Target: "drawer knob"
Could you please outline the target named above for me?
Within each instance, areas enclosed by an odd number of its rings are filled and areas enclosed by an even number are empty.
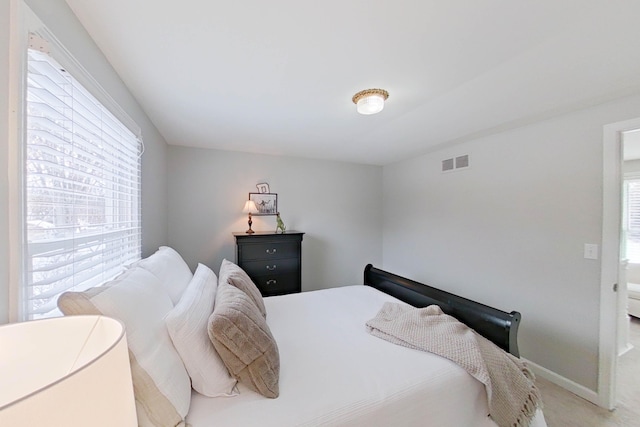
[[[277,248],[272,248],[274,249],[266,249],[266,253],[272,255],[270,254],[275,254],[277,250],[275,249]]]
[[[266,268],[267,270],[272,271],[276,269],[276,265],[272,265],[272,266],[267,265]]]
[[[277,282],[277,280],[273,279],[271,279],[267,281],[266,284],[269,285],[275,285]]]

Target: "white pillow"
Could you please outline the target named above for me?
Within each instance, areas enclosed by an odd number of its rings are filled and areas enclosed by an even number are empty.
[[[180,357],[173,346],[164,321],[165,316],[173,307],[170,297],[162,288],[157,277],[144,269],[135,267],[113,281],[99,287],[92,288],[84,292],[67,292],[61,295],[58,301],[58,306],[65,315],[100,314],[118,319],[125,324],[127,338],[139,426],[170,426],[182,425],[190,406],[191,388],[189,377]]]
[[[231,377],[226,367],[213,346],[208,334],[208,319],[213,310],[218,285],[215,273],[205,265],[199,264],[193,277],[178,303],[167,315],[165,320],[169,334],[175,347],[182,359],[192,382],[192,387],[201,394],[212,397],[237,395],[236,385],[237,381]]]
[[[182,294],[191,280],[193,275],[188,266],[178,252],[171,248],[166,246],[161,246],[155,253],[147,258],[141,260],[134,266],[141,267],[155,275],[168,293],[174,306],[179,301]]]

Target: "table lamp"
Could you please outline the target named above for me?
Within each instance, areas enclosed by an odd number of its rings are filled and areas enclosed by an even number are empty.
[[[259,212],[256,206],[254,201],[251,200],[247,200],[245,204],[243,209],[243,213],[248,213],[248,221],[249,229],[245,232],[248,234],[252,234],[255,232],[251,229],[252,223],[252,219],[251,215]]]
[[[124,327],[119,321],[103,316],[70,316],[8,324],[0,326],[0,426],[62,426],[69,427],[78,426],[107,427],[137,426],[137,421],[131,374]]]

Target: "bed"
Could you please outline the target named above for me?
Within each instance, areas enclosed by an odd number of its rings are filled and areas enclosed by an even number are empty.
[[[279,372],[279,396],[268,398],[250,389],[234,375],[228,361],[220,362],[222,351],[211,335],[212,321],[229,290],[239,293],[238,298],[249,300],[248,295],[258,291],[244,271],[224,259],[218,277],[206,266],[199,264],[194,275],[177,252],[162,246],[156,253],[130,267],[119,277],[105,285],[80,292],[69,292],[60,297],[58,304],[64,314],[100,314],[120,319],[126,327],[139,426],[189,426],[194,427],[239,426],[391,426],[496,427],[489,415],[488,401],[484,386],[455,363],[437,355],[396,345],[367,333],[365,323],[374,317],[386,302],[423,307],[435,304],[514,356],[518,356],[517,335],[520,313],[508,313],[390,273],[369,265],[365,267],[363,284],[264,298],[257,296],[261,304],[247,303],[254,309],[259,304],[267,314],[259,313],[252,319],[263,322],[277,345]],[[252,289],[243,291],[231,286],[227,266],[243,274]],[[211,374],[217,389],[202,390],[203,377]],[[542,412],[537,410],[530,426],[546,427]],[[192,370],[196,361],[200,371]]]
[[[514,355],[518,355],[517,336],[520,314],[516,312],[507,313],[369,266],[365,267],[364,284],[265,298],[267,321],[281,352],[280,395],[277,399],[267,399],[240,384],[240,395],[232,398],[208,398],[193,391],[187,422],[194,427],[237,425],[242,426],[338,426],[407,426],[488,427],[497,425],[488,417],[487,399],[483,386],[453,362],[435,355],[394,345],[366,333],[364,323],[375,316],[384,302],[402,300],[420,307],[432,304],[439,304],[446,313],[456,316]],[[542,413],[538,412],[531,425],[537,427],[546,426]]]

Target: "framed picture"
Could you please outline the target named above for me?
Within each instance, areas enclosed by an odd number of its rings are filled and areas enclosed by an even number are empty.
[[[276,215],[278,211],[277,208],[277,193],[249,193],[249,200],[254,201],[259,213],[253,214],[257,216],[264,215]]]
[[[258,193],[270,193],[270,191],[268,183],[258,183],[256,186],[258,190]]]

